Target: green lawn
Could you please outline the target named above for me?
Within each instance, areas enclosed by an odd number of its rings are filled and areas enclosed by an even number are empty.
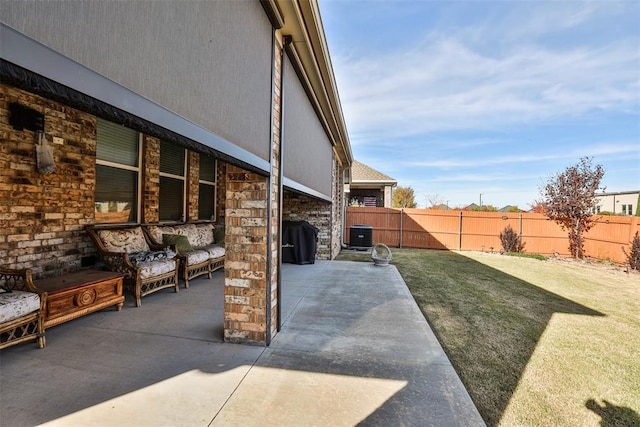
[[[640,273],[628,274],[618,269],[572,262],[546,261],[481,253],[400,249],[392,249],[393,261],[437,336],[487,424],[509,426],[640,426]],[[367,253],[345,253],[337,259],[372,262]]]

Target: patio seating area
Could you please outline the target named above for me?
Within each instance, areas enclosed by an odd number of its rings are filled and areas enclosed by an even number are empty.
[[[100,425],[172,426],[245,425],[329,425],[333,426],[368,425],[476,426],[485,425],[395,267],[377,268],[372,264],[337,261],[319,261],[309,265],[282,265],[282,328],[268,347],[223,343],[224,272],[220,271],[192,279],[189,287],[175,294],[171,288],[160,290],[139,309],[129,294],[120,313],[111,308],[47,329],[47,346],[40,350],[31,342],[1,350],[0,411],[5,426],[55,425],[59,426]]]

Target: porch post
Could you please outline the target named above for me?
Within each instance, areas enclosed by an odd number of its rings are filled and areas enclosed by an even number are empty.
[[[224,306],[224,340],[229,342],[267,345],[269,328],[267,312],[268,296],[268,232],[268,178],[244,170],[235,166],[227,165],[226,178],[226,208],[225,212],[226,222],[225,245],[226,250],[225,265]]]

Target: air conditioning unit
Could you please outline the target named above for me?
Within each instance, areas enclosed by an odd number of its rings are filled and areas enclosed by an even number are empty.
[[[351,248],[371,248],[373,245],[373,230],[372,226],[368,225],[354,225],[350,227],[349,244]]]

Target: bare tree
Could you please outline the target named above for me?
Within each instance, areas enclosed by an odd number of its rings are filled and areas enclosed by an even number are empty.
[[[417,204],[415,201],[415,196],[413,188],[409,187],[404,187],[398,186],[395,190],[393,194],[393,207],[398,208],[416,208]]]
[[[569,240],[569,248],[572,255],[577,258],[582,258],[584,254],[584,234],[595,224],[595,219],[592,215],[592,208],[597,200],[596,193],[600,189],[600,183],[604,175],[604,171],[601,165],[592,166],[592,159],[588,157],[582,157],[577,164],[566,168],[564,172],[553,175],[541,190],[541,194],[543,199],[542,204],[546,215],[560,225],[562,229],[568,232]]]
[[[426,194],[425,198],[426,202],[426,207],[429,208],[435,208],[444,203],[444,199],[438,194],[434,194]]]

